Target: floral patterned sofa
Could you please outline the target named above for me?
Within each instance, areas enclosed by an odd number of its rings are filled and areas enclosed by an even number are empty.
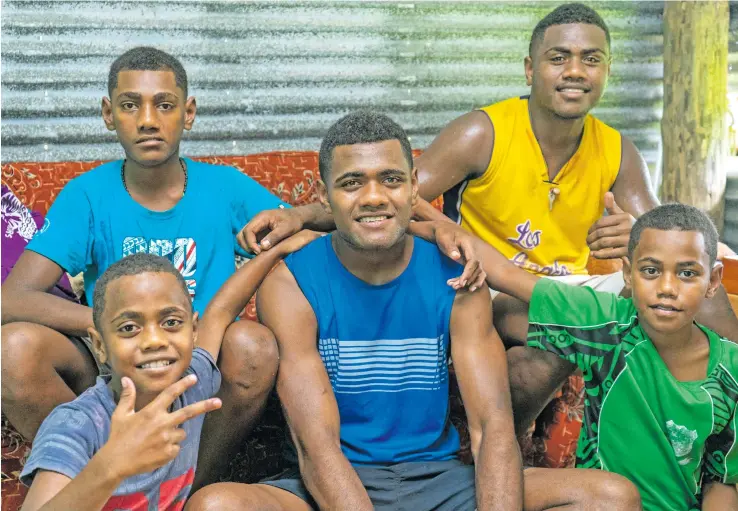
[[[535,428],[522,444],[526,465],[556,467],[570,466],[573,462],[576,442],[581,424],[583,388],[581,378],[571,377],[558,396],[545,410]],[[318,176],[318,158],[316,152],[274,152],[244,156],[211,157],[195,159],[215,164],[231,165],[255,179],[283,200],[294,205],[302,205],[314,202],[317,198],[315,183]],[[41,163],[26,162],[2,164],[2,184],[8,187],[28,209],[45,214],[63,186],[72,179],[103,162],[73,162]],[[251,482],[280,471],[281,446],[285,438],[284,423],[278,402],[273,395],[263,421],[232,462],[231,480]],[[2,418],[2,511],[14,511],[20,507],[26,491],[17,479],[31,446]],[[470,462],[468,435],[464,423],[465,417],[458,389],[452,384],[452,418],[462,433],[463,457]],[[589,264],[591,273],[606,273],[618,269],[611,264],[593,261]],[[255,319],[253,300],[244,312],[247,317]],[[439,200],[433,203],[440,208]]]

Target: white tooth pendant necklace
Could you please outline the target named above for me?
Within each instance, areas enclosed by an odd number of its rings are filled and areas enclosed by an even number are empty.
[[[558,198],[560,194],[560,189],[557,187],[555,187],[550,189],[548,194],[549,204],[549,211],[552,211],[554,203],[554,201]]]

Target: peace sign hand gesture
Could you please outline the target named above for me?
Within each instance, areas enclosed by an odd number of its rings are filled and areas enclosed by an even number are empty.
[[[137,412],[135,411],[136,391],[133,381],[125,376],[121,380],[122,390],[119,402],[112,416],[109,439],[101,449],[112,465],[113,472],[123,480],[135,475],[152,471],[168,463],[177,457],[180,451],[180,443],[186,439],[186,432],[177,426],[199,415],[221,408],[222,403],[217,397],[198,402],[172,412],[168,411],[173,402],[197,381],[197,377],[191,374],[172,384],[146,406]]]

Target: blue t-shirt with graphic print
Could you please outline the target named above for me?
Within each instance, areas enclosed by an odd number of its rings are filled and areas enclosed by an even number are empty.
[[[235,235],[261,210],[288,206],[255,181],[232,167],[207,164],[185,159],[188,176],[187,190],[184,196],[172,209],[162,212],[151,211],[137,203],[126,191],[121,178],[122,160],[104,164],[72,180],[63,188],[48,212],[46,226],[32,239],[27,248],[52,260],[73,276],[83,271],[87,301],[92,302],[95,281],[110,265],[129,254],[145,252],[167,257],[182,274],[188,286],[195,310],[202,314],[209,301],[235,270],[235,254],[249,256],[239,248]]]
[[[34,440],[32,450],[19,479],[24,484],[30,486],[39,470],[56,472],[73,479],[80,473],[109,438],[112,415],[117,405],[108,386],[111,376],[102,376],[97,378],[97,383],[74,400],[56,407],[42,424]],[[132,511],[181,510],[192,486],[197,463],[200,435],[205,415],[200,415],[184,422],[180,427],[188,434],[180,444],[180,452],[174,460],[153,471],[127,478],[115,491],[102,510],[127,510]],[[172,403],[173,411],[212,397],[220,387],[221,375],[210,353],[200,348],[194,348],[190,366],[183,375],[195,374],[198,378],[196,384],[189,388]]]

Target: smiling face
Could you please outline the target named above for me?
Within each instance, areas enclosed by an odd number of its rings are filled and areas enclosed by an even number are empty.
[[[525,69],[527,84],[532,87],[530,99],[547,110],[564,119],[574,119],[583,117],[597,104],[605,89],[610,70],[610,54],[605,32],[599,26],[583,23],[552,25],[547,28],[541,41],[534,44],[532,49],[534,54],[525,58]]]
[[[157,272],[147,272],[118,278],[109,283],[105,292],[105,306],[100,318],[100,331],[90,330],[98,359],[110,364],[114,377],[118,382],[122,376],[129,376],[136,386],[137,399],[153,398],[181,377],[190,365],[196,334],[196,313],[193,317],[190,300],[175,276],[169,273]]]
[[[118,75],[117,85],[112,92],[112,98],[103,98],[103,117],[108,129],[116,131],[119,140],[125,151],[127,159],[132,160],[142,167],[156,166],[178,156],[179,146],[183,131],[191,129],[194,121],[196,108],[194,98],[185,99],[183,90],[177,86],[174,73],[168,70],[154,71],[123,70]]]
[[[704,299],[714,296],[722,278],[722,266],[718,264],[711,268],[703,234],[698,231],[667,231],[647,228],[642,231],[638,244],[633,253],[633,261],[624,268],[625,284],[632,289],[634,303],[638,311],[639,319],[649,335],[657,334],[671,334],[690,329]]]
[[[361,250],[383,250],[394,246],[402,240],[410,222],[413,204],[417,198],[417,178],[415,170],[411,169],[399,140],[388,140],[380,142],[338,146],[333,149],[331,168],[326,177],[326,183],[320,187],[321,201],[328,212],[332,214],[336,222],[337,234],[350,245]]]

